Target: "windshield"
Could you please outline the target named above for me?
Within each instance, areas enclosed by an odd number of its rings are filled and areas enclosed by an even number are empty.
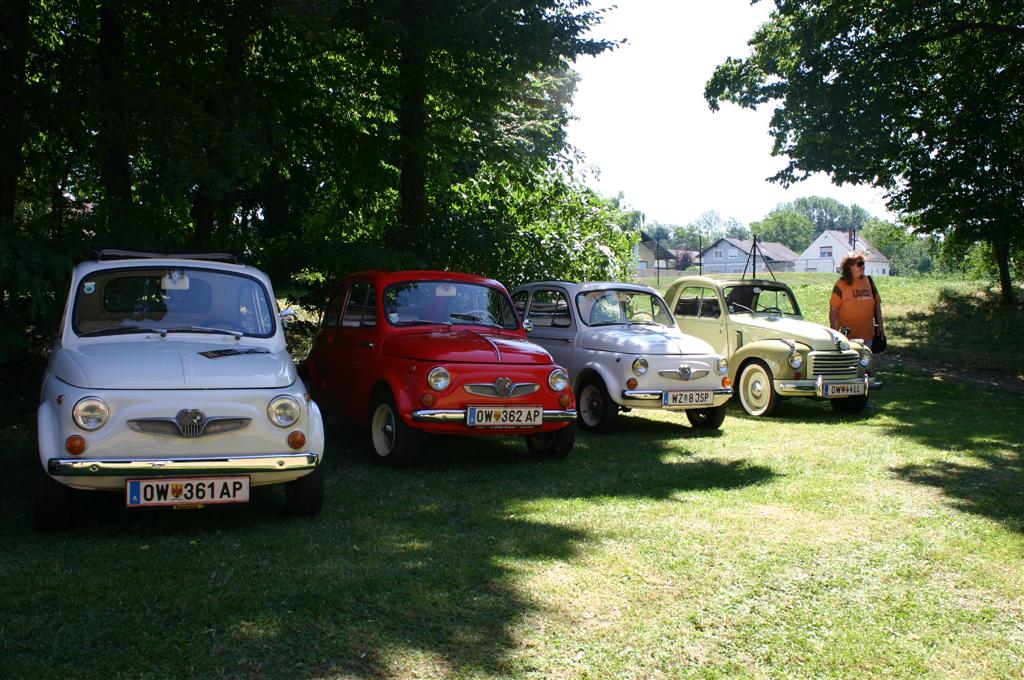
[[[580,318],[589,326],[620,324],[638,324],[668,326],[675,326],[673,318],[662,299],[656,295],[643,291],[623,289],[605,289],[579,293],[576,297],[576,303]]]
[[[75,333],[84,337],[146,332],[228,334],[256,337],[269,337],[275,333],[274,309],[268,292],[263,284],[250,276],[238,273],[192,268],[133,268],[97,271],[81,280],[76,293],[72,328]]]
[[[727,306],[730,313],[765,313],[783,316],[801,316],[797,303],[790,290],[784,286],[760,285],[738,285],[724,288],[724,292]]]
[[[489,286],[461,282],[439,281],[417,281],[389,285],[384,292],[384,309],[389,322],[394,326],[436,324],[458,324],[491,327],[513,330],[518,328],[518,319],[505,292]]]

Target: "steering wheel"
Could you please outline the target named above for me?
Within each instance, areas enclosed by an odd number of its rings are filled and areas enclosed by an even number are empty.
[[[644,311],[638,311],[631,316],[629,320],[631,322],[654,322],[654,316],[650,312]]]
[[[494,323],[493,317],[491,316],[490,312],[484,309],[474,309],[463,312],[453,312],[449,315],[453,318],[473,320],[489,323]]]
[[[198,325],[203,327],[229,331],[240,333],[244,333],[246,331],[237,320],[228,319],[215,319]]]
[[[774,313],[780,315],[784,314],[781,309],[773,306],[765,307],[760,310],[760,311],[768,313]]]

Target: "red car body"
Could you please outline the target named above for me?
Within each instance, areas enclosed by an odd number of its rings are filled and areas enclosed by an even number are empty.
[[[571,449],[574,436],[575,400],[568,386],[557,390],[559,370],[545,349],[528,341],[505,288],[495,280],[470,274],[434,271],[364,272],[348,275],[335,286],[325,311],[323,322],[305,366],[314,397],[325,413],[370,426],[371,438],[379,462],[398,464],[407,462],[415,447],[414,431],[448,434],[523,435],[531,451],[547,457],[563,457]],[[450,379],[432,384],[427,379],[436,369],[441,378],[446,371]],[[497,418],[501,425],[483,425],[476,421]]]

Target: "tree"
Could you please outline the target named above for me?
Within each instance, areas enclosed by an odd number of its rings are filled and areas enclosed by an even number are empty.
[[[904,227],[876,218],[871,218],[864,225],[862,231],[863,236],[884,255],[888,258],[890,265],[890,274],[900,276],[931,273],[935,267],[934,253],[938,250],[938,244],[931,239],[910,233]]]
[[[781,208],[771,212],[762,222],[755,222],[750,225],[751,231],[758,236],[759,240],[782,243],[792,250],[798,253],[802,252],[815,239],[815,230],[814,225],[808,217],[790,208]]]
[[[796,0],[778,3],[770,19],[752,38],[753,53],[746,59],[729,58],[718,67],[706,86],[705,97],[714,110],[725,100],[750,108],[776,101],[770,131],[775,139],[773,152],[791,159],[772,180],[788,185],[818,171],[829,173],[836,183],[869,183],[885,189],[890,209],[905,214],[908,223],[921,233],[941,233],[961,241],[988,241],[997,262],[1004,304],[1014,300],[1010,271],[1011,252],[1024,246],[1024,101],[1024,5],[993,0],[936,0],[927,4],[905,0],[866,0],[856,3],[833,0]]]

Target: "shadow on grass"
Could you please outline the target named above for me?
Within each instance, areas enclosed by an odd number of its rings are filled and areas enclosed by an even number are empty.
[[[518,652],[518,627],[552,604],[534,600],[520,585],[524,570],[539,573],[576,557],[601,538],[579,520],[578,499],[661,499],[690,490],[738,488],[770,480],[769,468],[687,458],[687,425],[664,428],[658,423],[639,419],[608,437],[581,435],[572,456],[561,462],[537,461],[519,439],[439,438],[431,442],[418,466],[404,471],[375,468],[365,461],[357,434],[333,441],[326,460],[329,496],[322,515],[309,521],[284,517],[280,488],[255,489],[253,505],[191,512],[126,512],[117,494],[89,494],[79,528],[62,534],[39,535],[29,530],[34,442],[26,439],[0,454],[10,473],[0,485],[0,537],[6,547],[0,565],[0,675],[251,677],[391,676],[413,667],[424,675],[522,675],[536,671]]]

